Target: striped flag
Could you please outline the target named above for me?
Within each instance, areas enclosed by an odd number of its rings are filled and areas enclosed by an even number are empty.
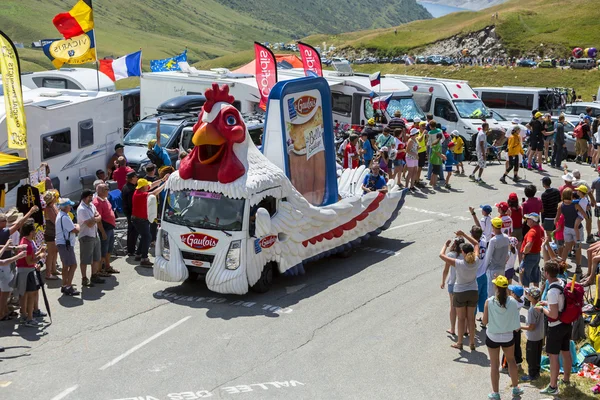
[[[119,58],[115,60],[109,59],[104,59],[99,61],[100,63],[99,70],[108,76],[112,80],[114,81],[133,76],[141,76],[141,51],[139,51]]]
[[[387,109],[387,107],[393,96],[393,93],[386,96],[380,97],[373,99],[373,110],[379,110],[383,111]]]
[[[370,75],[369,78],[371,86],[372,87],[379,85],[381,82],[381,75],[380,71],[379,71]]]
[[[58,14],[53,18],[53,23],[59,32],[63,35],[65,39],[69,39],[73,37],[79,36],[90,31],[94,28],[93,10],[92,5],[92,0],[79,0],[73,8],[68,12]]]

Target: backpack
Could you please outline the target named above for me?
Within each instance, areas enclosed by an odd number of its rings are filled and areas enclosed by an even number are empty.
[[[559,289],[565,300],[563,310],[559,310],[559,315],[558,320],[563,323],[570,324],[576,321],[582,314],[582,309],[584,302],[584,287],[578,283],[574,283],[574,290],[571,292],[571,283],[567,284],[564,289],[559,283],[554,283],[549,286],[549,290],[553,288]],[[549,318],[550,322],[557,321]]]
[[[573,137],[575,137],[577,139],[581,139],[583,136],[583,128],[581,123],[580,122],[575,128],[573,132]]]
[[[154,152],[155,151],[151,149],[146,152],[148,158],[151,162],[153,164],[156,166],[157,170],[163,166],[164,166],[163,160]]]

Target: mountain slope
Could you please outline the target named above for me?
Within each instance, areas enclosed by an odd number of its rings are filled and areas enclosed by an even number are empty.
[[[336,33],[354,28],[359,29],[396,25],[411,19],[431,17],[428,13],[413,0],[372,0],[386,12],[382,17],[379,12],[370,14],[370,4],[356,0],[329,0],[325,2],[310,0],[298,4],[295,0],[264,0],[252,2],[236,0],[112,0],[94,2],[97,48],[100,56],[112,55],[119,56],[142,48],[145,66],[150,59],[167,57],[181,52],[187,45],[191,62],[235,53],[251,47],[253,41],[288,41],[298,35],[302,36],[314,33]],[[58,33],[52,23],[52,19],[57,13],[69,11],[77,0],[1,0],[0,15],[0,28],[16,42],[23,42],[27,47],[33,41],[45,38],[59,38]],[[20,52],[29,66],[41,63],[40,67],[50,68],[49,62],[41,61],[34,50]],[[339,20],[330,17],[339,14]]]
[[[470,10],[477,11],[490,7],[501,4],[508,0],[424,0],[427,2],[436,4],[449,6],[462,8]]]
[[[489,25],[495,25],[498,36],[510,55],[531,54],[553,54],[567,56],[573,47],[595,47],[600,43],[600,32],[595,28],[600,20],[600,8],[596,6],[598,0],[511,0],[500,5],[477,12],[458,12],[433,20],[417,21],[398,27],[396,35],[393,28],[347,33],[334,36],[328,35],[316,35],[305,39],[310,43],[318,44],[325,41],[341,48],[369,51],[384,55],[400,55],[407,52],[416,53],[424,46],[455,35],[478,31]],[[499,19],[492,19],[491,14],[498,12]]]

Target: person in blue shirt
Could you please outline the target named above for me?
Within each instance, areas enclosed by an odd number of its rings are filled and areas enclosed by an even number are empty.
[[[383,175],[380,174],[380,165],[376,162],[372,165],[370,173],[365,176],[362,187],[364,194],[376,191],[383,193],[387,193],[387,188],[386,181]]]
[[[151,140],[148,144],[148,149],[153,150],[156,155],[162,162],[161,166],[171,166],[172,164],[171,159],[168,152],[178,153],[178,149],[173,149],[171,150],[161,147],[161,142],[160,125],[161,121],[158,117],[156,121],[157,122],[156,139]]]
[[[372,145],[370,140],[366,131],[362,131],[361,136],[362,148],[364,163],[367,168],[370,166],[374,154]]]

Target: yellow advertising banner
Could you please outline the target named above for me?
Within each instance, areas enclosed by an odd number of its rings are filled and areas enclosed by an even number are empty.
[[[69,39],[61,40],[57,40],[44,46],[44,52],[49,58],[57,69],[62,67],[62,65],[66,63],[74,65],[78,65],[95,62],[97,58],[96,54],[93,31],[90,31]]]
[[[6,110],[6,122],[8,134],[8,147],[14,149],[26,149],[27,145],[27,131],[21,83],[20,78],[20,69],[18,55],[11,40],[0,30],[0,71],[2,75],[2,80],[4,95],[4,99]]]

